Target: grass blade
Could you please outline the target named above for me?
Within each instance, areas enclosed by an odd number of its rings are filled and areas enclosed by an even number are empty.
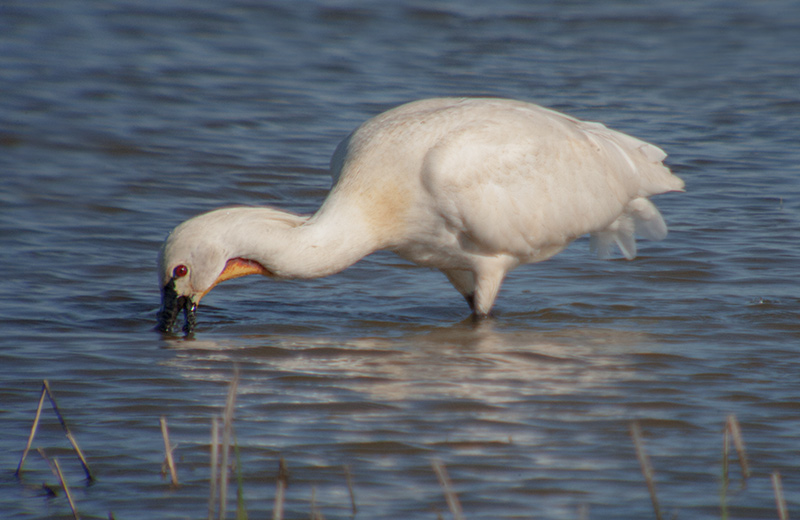
[[[223,416],[223,428],[222,447],[220,461],[219,500],[219,520],[224,520],[226,516],[227,504],[228,470],[231,439],[233,427],[233,418],[237,391],[240,378],[238,368],[234,371],[234,377],[230,384]]]
[[[56,470],[58,478],[68,500],[69,505],[75,520],[79,520],[80,518],[71,494],[64,478],[57,458],[53,459],[54,466]]]
[[[219,449],[219,422],[217,417],[213,417],[212,422],[210,454],[210,481],[209,504],[208,520],[213,520],[216,512],[218,467]]]
[[[736,449],[744,481],[749,478],[751,474],[747,458],[742,434],[740,425],[735,415],[728,415],[726,426],[729,429]],[[746,484],[743,481],[743,486]]]
[[[87,479],[90,482],[94,480],[93,476],[90,470],[87,462],[75,439],[66,423],[64,418],[61,413],[50,387],[48,380],[44,380],[43,384],[56,416],[64,431],[65,435],[69,441],[81,463]]]
[[[273,520],[282,520],[283,518],[284,505],[286,489],[288,485],[288,470],[284,459],[281,456],[279,463],[279,472],[276,485],[275,501],[273,513]]]
[[[355,517],[357,513],[357,508],[354,490],[353,482],[352,473],[351,469],[349,465],[344,465],[345,476],[346,482],[351,502],[352,512],[352,516]]]
[[[238,445],[238,441],[234,441],[234,449],[236,465],[237,489],[237,501],[236,520],[248,520],[248,517],[245,505],[244,498],[243,481],[242,470],[239,446]]]
[[[645,479],[651,499],[657,520],[663,520],[656,492],[654,478],[654,473],[648,457],[644,449],[640,427],[637,421],[633,421],[630,428],[637,457],[639,461],[643,475]]]
[[[788,510],[783,491],[781,478],[779,473],[776,471],[771,474],[771,478],[775,496],[779,519],[782,520],[789,520]]]
[[[443,489],[448,506],[454,519],[455,520],[464,520],[463,512],[460,503],[456,494],[453,490],[452,483],[444,465],[440,460],[436,459],[431,462],[440,484]]]
[[[41,415],[43,405],[47,390],[47,387],[43,384],[35,416],[26,446],[24,450],[17,468],[15,472],[15,477],[19,478],[21,472],[28,453],[32,445],[33,440],[38,429],[39,422]]]
[[[166,461],[171,477],[171,483],[174,487],[179,485],[176,467],[174,462],[173,453],[173,448],[170,443],[166,417],[161,415],[160,420],[161,429],[165,447],[166,457]]]
[[[729,487],[729,461],[730,437],[728,424],[727,421],[723,431],[723,441],[722,468],[720,496],[721,520],[728,520],[727,495]]]

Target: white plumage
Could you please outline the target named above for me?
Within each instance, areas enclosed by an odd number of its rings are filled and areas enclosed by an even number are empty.
[[[518,265],[545,260],[563,250],[575,238],[590,233],[592,248],[606,258],[615,243],[629,260],[636,255],[635,234],[658,241],[666,236],[667,226],[648,196],[683,189],[683,182],[661,163],[667,155],[657,147],[596,123],[584,122],[527,102],[479,98],[440,98],[405,104],[365,122],[338,146],[330,163],[335,185],[319,210],[312,217],[300,216],[270,208],[231,208],[212,211],[182,223],[167,237],[159,260],[163,303],[159,316],[161,330],[170,330],[181,307],[187,310],[187,329],[193,328],[195,304],[220,280],[256,273],[278,278],[312,278],[336,273],[376,250],[388,249],[415,263],[442,270],[478,316],[489,314],[504,276]]]

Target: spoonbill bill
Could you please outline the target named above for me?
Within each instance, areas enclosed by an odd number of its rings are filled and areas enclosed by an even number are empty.
[[[238,207],[217,209],[182,222],[168,236],[159,254],[159,278],[163,302],[157,317],[159,331],[171,332],[181,311],[185,315],[184,332],[191,333],[196,323],[196,308],[202,297],[221,281],[256,273],[277,279],[309,279],[338,273],[376,250],[389,250],[418,265],[441,270],[466,300],[476,318],[489,315],[505,275],[517,266],[549,259],[581,235],[591,234],[590,246],[601,258],[608,257],[615,244],[629,260],[636,255],[635,235],[654,240],[666,238],[667,226],[648,196],[684,189],[684,183],[663,164],[666,154],[658,147],[594,122],[585,122],[531,103],[493,98],[436,98],[407,103],[364,122],[338,145],[330,163],[334,184],[323,204],[313,215],[300,215],[268,207]]]

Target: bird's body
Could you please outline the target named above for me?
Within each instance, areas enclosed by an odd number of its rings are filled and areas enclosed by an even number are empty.
[[[161,287],[171,284],[187,309],[220,280],[255,273],[281,278],[312,278],[336,273],[376,250],[387,249],[419,265],[440,269],[466,299],[477,316],[489,314],[504,276],[518,265],[545,260],[561,251],[576,238],[591,232],[593,245],[603,257],[615,243],[629,259],[636,255],[634,233],[656,240],[666,236],[666,224],[648,196],[683,189],[683,183],[662,164],[665,154],[659,148],[596,123],[587,123],[526,102],[482,98],[442,98],[414,102],[395,108],[364,123],[338,146],[330,164],[335,186],[317,212],[308,218],[268,208],[237,208],[216,210],[186,221],[173,231],[161,251]],[[161,310],[161,328],[171,329],[176,314]]]

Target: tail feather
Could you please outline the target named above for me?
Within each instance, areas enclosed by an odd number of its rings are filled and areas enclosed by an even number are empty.
[[[668,231],[666,224],[657,208],[647,198],[636,198],[626,206],[625,210],[617,219],[604,229],[591,234],[590,247],[601,259],[607,259],[611,257],[613,246],[616,245],[628,261],[635,258],[637,250],[635,236],[657,241],[666,238]]]

